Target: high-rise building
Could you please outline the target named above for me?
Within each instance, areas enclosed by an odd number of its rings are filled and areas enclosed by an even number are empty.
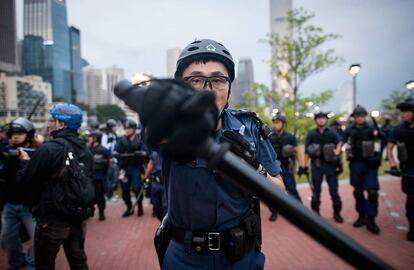
[[[237,68],[237,78],[235,86],[232,90],[231,95],[229,102],[232,107],[234,107],[242,103],[242,97],[245,92],[251,91],[254,81],[254,76],[253,63],[251,58],[240,58]],[[254,103],[257,104],[257,101]]]
[[[44,82],[40,76],[24,76],[10,75],[8,76],[4,73],[0,73],[0,122],[9,122],[18,117],[26,117],[31,116],[31,120],[34,124],[36,128],[42,128],[46,126],[48,115],[48,109],[50,106],[52,101],[51,84],[48,82]]]
[[[293,8],[292,0],[270,0],[270,34],[277,34],[282,37],[292,37],[292,33],[288,26],[287,18],[288,12]],[[272,90],[281,93],[285,91],[289,94],[290,90],[287,85],[286,81],[282,79],[277,77],[277,72],[274,68],[271,71],[271,80]],[[277,63],[278,67],[282,69],[287,68],[285,63]],[[272,51],[272,55],[278,52]]]
[[[114,87],[116,83],[125,78],[124,69],[119,67],[115,65],[114,65],[106,69],[105,70],[106,79],[107,95],[108,93],[107,99],[107,103],[110,104],[114,104],[118,105],[122,102],[114,95]]]
[[[41,76],[44,80],[49,81],[52,85],[53,99],[62,98],[68,101],[72,101],[71,72],[70,45],[69,30],[67,21],[66,0],[24,0],[24,27],[23,31],[24,35],[23,48],[23,68],[26,75],[34,74]]]
[[[82,68],[81,45],[81,38],[79,29],[72,26],[69,28],[70,34],[70,48],[71,56],[70,54],[71,62],[71,72],[72,100],[75,102],[81,102],[85,103],[87,99],[83,89],[83,79]]]
[[[1,0],[0,3],[0,71],[9,72],[15,72],[18,70],[17,61],[17,48],[16,21],[15,0]]]
[[[84,88],[86,93],[87,99],[87,103],[91,108],[95,108],[98,105],[107,104],[107,91],[104,86],[103,73],[101,69],[96,68],[92,66],[88,66],[83,68],[83,78]]]
[[[177,61],[181,50],[178,48],[172,48],[167,50],[166,64],[167,68],[167,77],[172,78],[174,77],[175,69],[176,71],[176,63]]]

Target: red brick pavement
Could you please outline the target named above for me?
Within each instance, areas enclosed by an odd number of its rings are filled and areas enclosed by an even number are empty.
[[[100,222],[95,218],[91,219],[88,224],[86,247],[90,269],[159,269],[154,249],[152,243],[153,235],[158,223],[155,218],[150,217],[150,207],[146,207],[145,217],[141,218],[134,216],[124,219],[120,217],[124,209],[123,203],[108,203],[106,222]],[[405,198],[400,189],[400,181],[389,178],[381,182],[381,191],[378,223],[381,228],[381,234],[377,236],[372,234],[364,228],[357,229],[352,227],[352,222],[356,219],[357,215],[354,210],[354,203],[351,187],[345,182],[340,187],[340,192],[344,205],[343,215],[345,220],[344,224],[338,225],[333,221],[330,199],[327,188],[323,187],[321,213],[323,217],[387,262],[398,269],[411,269],[414,264],[414,243],[405,240],[407,225],[404,209]],[[264,237],[263,250],[266,256],[265,269],[351,269],[348,265],[280,217],[275,223],[270,223],[267,219],[269,212],[266,207],[262,207]],[[58,269],[69,269],[64,255],[61,250],[56,263]],[[310,189],[304,186],[298,190],[307,207],[309,205],[308,198],[310,194]],[[6,269],[6,258],[4,252],[0,250],[0,269]]]

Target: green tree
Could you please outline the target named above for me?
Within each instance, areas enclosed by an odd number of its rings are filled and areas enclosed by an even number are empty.
[[[126,118],[125,112],[119,107],[120,106],[107,104],[108,105],[100,105],[96,106],[96,114],[100,123],[106,122],[109,119],[114,119],[118,121],[119,121]]]
[[[393,90],[387,98],[382,100],[383,117],[387,117],[391,118],[392,125],[398,123],[399,119],[399,115],[400,113],[398,109],[396,109],[397,104],[400,103],[410,96],[409,95],[408,91],[404,90]]]
[[[315,126],[313,116],[314,105],[322,106],[328,102],[333,96],[333,90],[326,90],[318,94],[313,94],[308,97],[304,97],[298,96],[297,101],[298,105],[296,110],[293,109],[293,101],[289,100],[286,101],[283,111],[279,108],[280,112],[287,117],[287,123],[286,130],[295,133],[297,137],[300,141],[303,141],[308,131]],[[259,84],[255,83],[250,91],[247,91],[242,94],[242,102],[236,107],[256,112],[263,121],[271,127],[272,123],[270,113],[267,111],[263,101],[264,101],[268,104],[279,104],[282,99],[281,95],[273,91],[263,84]],[[331,120],[334,121],[338,119],[342,114],[335,114]],[[261,105],[255,105],[254,100],[262,99]]]
[[[275,70],[277,77],[286,81],[289,89],[280,89],[284,92],[289,94],[290,90],[293,94],[292,102],[294,111],[296,111],[297,105],[299,88],[305,79],[312,75],[322,71],[342,59],[334,56],[334,50],[330,49],[324,50],[320,47],[327,42],[339,38],[339,35],[330,33],[326,34],[321,27],[316,26],[309,24],[309,21],[315,17],[314,13],[309,13],[302,8],[289,11],[287,17],[288,26],[292,33],[292,37],[284,36],[277,34],[270,34],[266,41],[270,46],[272,50],[272,56],[270,63],[272,70]]]

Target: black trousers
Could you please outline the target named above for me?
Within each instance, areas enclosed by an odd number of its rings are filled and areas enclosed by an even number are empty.
[[[79,224],[75,226],[61,221],[55,222],[46,222],[39,220],[36,226],[34,241],[35,264],[36,270],[45,269],[43,270],[55,269],[55,259],[61,245],[63,245],[64,251],[71,269],[74,270],[81,270],[88,269],[86,254],[84,250],[84,238],[85,224]]]

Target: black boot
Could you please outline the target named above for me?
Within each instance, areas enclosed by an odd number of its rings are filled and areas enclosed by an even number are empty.
[[[134,210],[131,208],[127,208],[127,210],[123,213],[122,217],[124,218],[134,214]]]
[[[101,208],[99,211],[99,221],[104,221],[106,218],[104,212],[103,208],[102,210]]]
[[[339,211],[335,211],[333,216],[334,220],[338,223],[343,223],[344,220],[343,220],[342,216],[341,216]]]
[[[414,221],[411,221],[410,224],[410,228],[408,233],[407,234],[407,240],[410,241],[414,241]]]
[[[361,214],[360,214],[357,220],[353,223],[353,227],[354,227],[358,228],[363,226],[366,225],[366,220],[365,215]]]
[[[371,232],[375,234],[379,234],[380,230],[380,229],[377,225],[375,221],[375,218],[373,217],[368,217],[366,220],[366,225],[367,229],[371,231]]]
[[[138,209],[137,216],[143,216],[144,215],[142,203],[141,203],[139,204],[138,205]]]

